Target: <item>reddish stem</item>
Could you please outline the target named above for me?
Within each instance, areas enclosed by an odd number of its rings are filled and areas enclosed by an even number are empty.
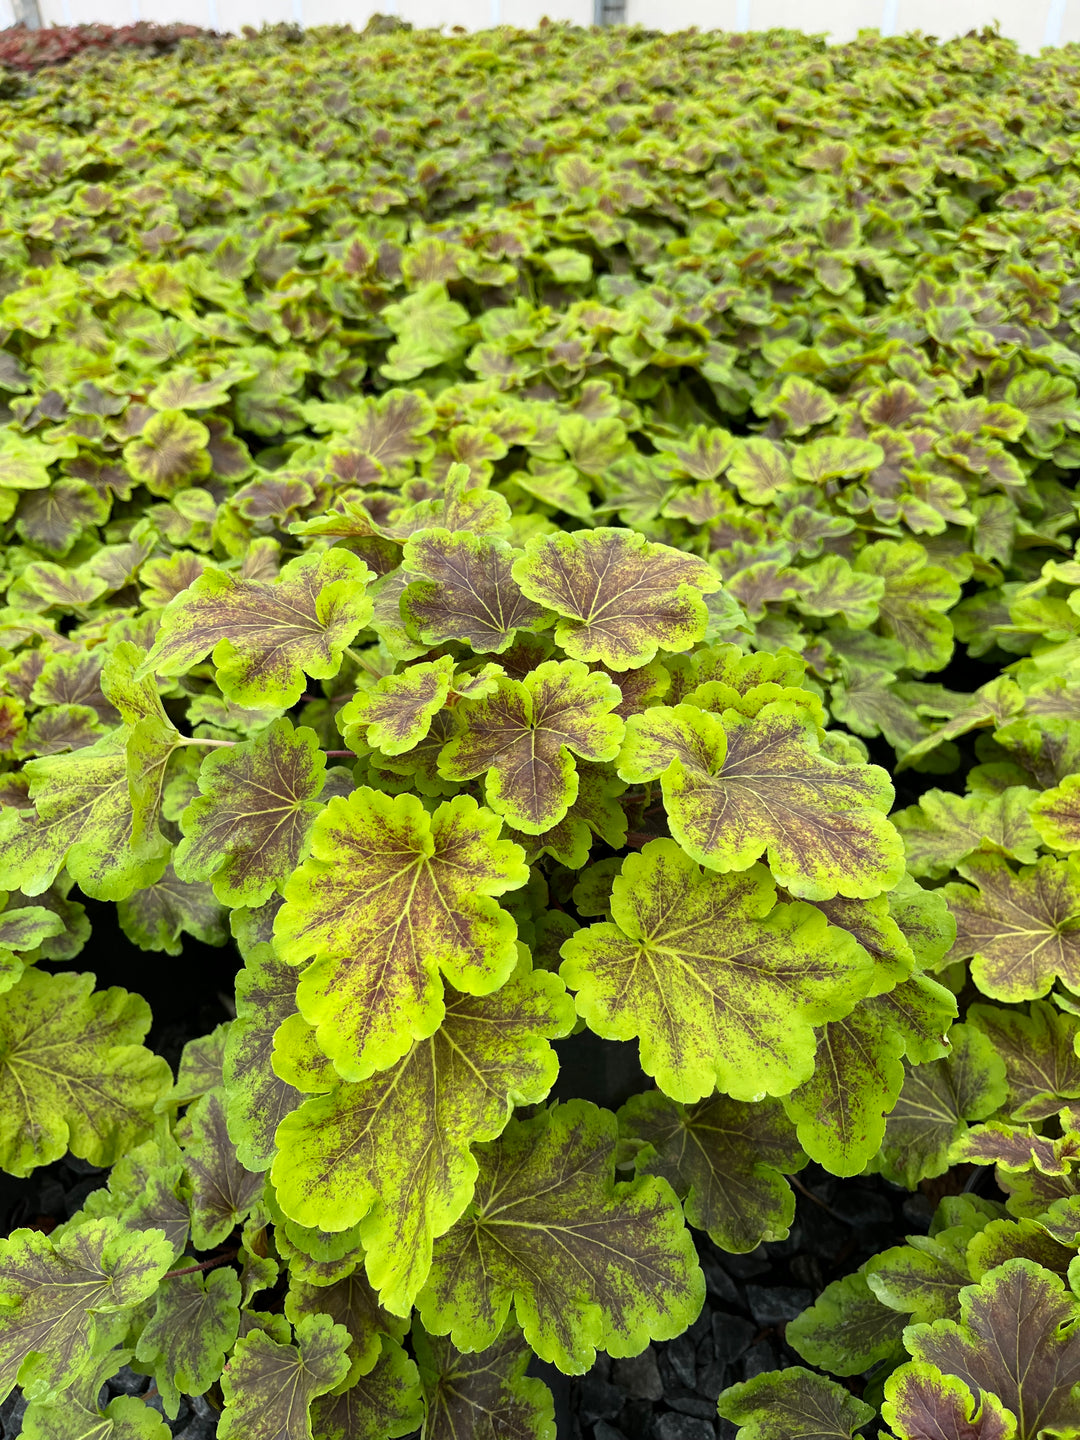
[[[323,752],[327,757],[340,758],[346,757],[353,758],[357,758],[355,752],[348,750],[327,750]]]
[[[188,1267],[168,1272],[161,1278],[166,1279],[178,1278],[186,1275],[205,1271],[230,1261],[237,1256],[238,1250],[233,1248],[219,1256]]]

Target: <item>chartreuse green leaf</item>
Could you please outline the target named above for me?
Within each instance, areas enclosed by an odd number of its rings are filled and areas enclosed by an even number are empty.
[[[401,613],[410,635],[425,645],[438,645],[452,640],[466,643],[477,653],[498,653],[507,650],[518,631],[534,631],[544,623],[547,611],[525,596],[511,574],[517,552],[505,541],[492,535],[432,527],[410,538],[403,549],[402,566],[409,578],[400,600]]]
[[[592,761],[610,761],[617,755],[624,731],[623,721],[613,712],[622,702],[621,691],[604,672],[589,672],[584,664],[574,660],[542,662],[520,681],[496,676],[494,692],[474,700],[463,700],[456,708],[461,729],[439,753],[438,774],[449,780],[462,781],[486,775],[485,793],[489,806],[512,826],[528,834],[543,834],[562,820],[578,795],[578,778],[573,755]]]
[[[639,1145],[634,1157],[637,1174],[658,1174],[668,1181],[681,1200],[688,1223],[707,1231],[714,1243],[730,1254],[754,1250],[761,1242],[786,1239],[795,1213],[795,1195],[785,1176],[801,1168],[806,1160],[780,1104],[767,1099],[752,1105],[720,1096],[686,1107],[655,1091],[632,1097],[619,1112],[620,1134]]]
[[[134,1232],[110,1216],[71,1225],[55,1240],[35,1231],[20,1228],[0,1243],[0,1394],[6,1397],[17,1382],[30,1400],[60,1399],[91,1361],[97,1346],[108,1348],[122,1338],[126,1325],[123,1312],[152,1296],[173,1259],[172,1247],[159,1231]]]
[[[887,1115],[893,1108],[904,1082],[904,1037],[871,1002],[864,1002],[843,1018],[831,1021],[822,1029],[813,1062],[813,1073],[784,1100],[787,1113],[797,1126],[799,1140],[809,1155],[837,1175],[857,1175],[878,1150],[885,1133]]]
[[[23,972],[26,962],[22,957],[25,952],[35,951],[45,940],[65,933],[65,924],[61,917],[43,906],[26,906],[8,910],[0,905],[0,981],[0,992],[8,990],[16,983]]]
[[[1004,1061],[1009,1092],[1005,1105],[1012,1120],[1019,1122],[1045,1120],[1059,1112],[1066,1101],[1080,1099],[1080,1017],[1060,1012],[1047,1001],[1035,1000],[1026,1011],[978,1004],[968,1008],[966,1020],[988,1037],[997,1053]]]
[[[240,1281],[231,1269],[218,1269],[205,1274],[191,1274],[172,1277],[159,1287],[153,1316],[142,1331],[136,1347],[136,1358],[150,1367],[167,1415],[173,1419],[177,1418],[181,1396],[203,1395],[221,1374],[225,1358],[236,1340],[240,1316]]]
[[[475,1354],[463,1353],[447,1338],[427,1335],[419,1325],[414,1326],[413,1337],[425,1407],[424,1440],[517,1440],[557,1440],[553,1398],[543,1381],[525,1375],[532,1354],[517,1326],[510,1322],[494,1344]]]
[[[1034,864],[1039,854],[1039,838],[1031,824],[1031,811],[1038,792],[1023,786],[1010,786],[995,796],[976,793],[962,796],[938,790],[927,791],[917,805],[895,813],[892,819],[904,842],[909,872],[916,877],[942,878],[967,857],[981,849],[995,851],[1022,864]]]
[[[948,663],[953,647],[953,624],[947,613],[961,598],[961,586],[954,574],[942,566],[930,563],[926,549],[913,539],[901,542],[883,541],[866,546],[857,557],[856,568],[862,573],[879,576],[885,583],[884,591],[878,601],[879,626],[883,634],[897,641],[903,650],[906,665],[921,672],[941,669]]]
[[[463,306],[449,299],[444,284],[433,281],[408,294],[401,302],[383,307],[380,320],[391,328],[398,340],[388,348],[387,362],[381,368],[382,374],[391,380],[408,380],[459,355],[467,346],[466,328],[469,324],[469,313]]]
[[[482,1351],[500,1336],[512,1306],[527,1342],[539,1356],[568,1373],[583,1373],[593,1362],[597,1348],[619,1357],[640,1353],[649,1341],[677,1335],[696,1318],[704,1298],[704,1281],[675,1195],[664,1180],[651,1176],[615,1183],[616,1116],[577,1099],[511,1125],[482,1154],[473,1200],[461,1221],[436,1243],[431,1275],[417,1302],[422,1323],[429,1334],[448,1334],[456,1347]]]
[[[120,730],[71,755],[56,755],[32,760],[23,767],[30,780],[31,812],[8,807],[0,811],[0,884],[33,897],[48,889],[63,865],[85,893],[95,899],[122,899],[161,877],[166,865],[167,847],[161,839],[133,845],[133,812],[129,790],[125,732]]]
[[[181,1193],[183,1177],[182,1152],[172,1136],[162,1128],[149,1140],[129,1151],[114,1165],[109,1175],[108,1188],[95,1190],[88,1196],[82,1213],[88,1216],[116,1215],[130,1230],[160,1230],[172,1246],[174,1256],[181,1256],[187,1244],[190,1228],[190,1216],[187,1200]]]
[[[132,813],[131,847],[136,850],[162,845],[159,824],[168,764],[183,739],[165,712],[153,675],[139,675],[139,668],[147,653],[128,640],[116,645],[106,660],[101,673],[101,686],[106,699],[116,708],[125,724],[128,784]]]
[[[968,1025],[954,1025],[949,1035],[952,1049],[947,1057],[916,1066],[905,1065],[906,1074],[900,1096],[887,1121],[881,1152],[881,1169],[888,1177],[913,1189],[920,1179],[941,1174],[947,1169],[949,1153],[955,1141],[967,1131],[967,1122],[984,1119],[1004,1104],[1008,1091],[1004,1063],[984,1034]]]
[[[1060,784],[1039,796],[1032,806],[1032,822],[1043,843],[1049,848],[1063,852],[1080,851],[1080,774],[1065,775]]]
[[[274,1226],[273,1237],[274,1247],[289,1267],[290,1280],[322,1288],[355,1273],[364,1259],[357,1226],[343,1231],[332,1232],[300,1225],[288,1218],[278,1204],[272,1186],[268,1182],[264,1195],[265,1210],[261,1207],[253,1213],[253,1217],[268,1216]],[[384,1327],[398,1323],[380,1309],[379,1315]]]
[[[972,1281],[973,1273],[968,1256],[968,1247],[990,1216],[968,1217],[973,1222],[947,1226],[929,1235],[911,1235],[905,1244],[893,1247],[877,1255],[863,1267],[869,1289],[881,1304],[920,1323],[929,1323],[939,1319],[959,1317],[959,1292]]]
[[[804,1360],[836,1375],[846,1376],[863,1373],[880,1361],[902,1357],[901,1335],[906,1321],[901,1315],[881,1302],[869,1287],[864,1267],[826,1286],[813,1305],[785,1326],[785,1340]]]
[[[1015,1258],[984,1274],[978,1283],[960,1293],[960,1319],[913,1326],[905,1332],[905,1343],[914,1360],[962,1381],[974,1395],[993,1395],[1017,1422],[1016,1440],[1036,1440],[1040,1436],[1076,1432],[1080,1378],[1080,1304],[1060,1277],[1025,1258]]]
[[[775,882],[762,865],[734,875],[705,872],[671,840],[656,840],[625,860],[612,888],[610,921],[578,931],[563,944],[561,972],[587,1025],[608,1040],[639,1038],[641,1066],[671,1098],[692,1104],[718,1089],[747,1102],[764,1094],[785,1094],[812,1073],[815,1043],[814,1025],[848,1012],[866,992],[872,972],[868,958],[847,934],[829,926],[819,911],[804,903],[778,905]]]
[[[358,740],[389,756],[400,755],[411,750],[424,739],[430,730],[433,717],[444,705],[448,697],[455,667],[452,656],[444,656],[434,661],[412,664],[399,673],[381,678],[373,688],[359,690],[339,714],[339,727],[348,745],[355,748]]]
[[[1048,993],[1058,977],[1073,991],[1080,990],[1080,868],[1073,862],[1060,862],[1048,857],[1015,871],[1000,854],[975,852],[957,866],[960,874],[974,885],[949,884],[943,889],[957,922],[957,937],[948,958],[956,960],[970,959],[971,977],[980,990],[992,999],[1015,1002],[1038,998]]]
[[[372,616],[372,606],[364,588],[373,575],[351,552],[337,548],[320,553],[311,552],[289,562],[274,581],[247,579],[222,570],[207,569],[163,611],[158,638],[142,671],[179,676],[212,652],[218,681],[225,698],[247,706],[291,706],[304,690],[305,675],[324,680],[336,674],[347,646]]]
[[[887,895],[889,908],[911,950],[917,966],[925,970],[934,970],[943,961],[955,939],[957,927],[945,897],[940,891],[925,889],[907,873]]]
[[[636,784],[660,777],[671,833],[688,854],[713,871],[745,871],[765,853],[772,875],[793,894],[813,900],[836,896],[871,897],[891,888],[903,873],[902,842],[885,815],[894,794],[885,772],[872,765],[838,763],[822,752],[819,728],[805,709],[784,699],[767,704],[752,718],[727,709],[718,717],[687,704],[654,708],[627,720],[627,736],[616,768],[623,779]]]
[[[301,1318],[295,1326],[295,1344],[279,1342],[260,1330],[254,1330],[239,1339],[225,1368],[221,1382],[226,1404],[217,1429],[220,1440],[312,1440],[310,1409],[313,1400],[335,1388],[348,1372],[349,1332],[325,1315],[311,1315]]]
[[[182,935],[188,934],[207,945],[219,946],[225,944],[228,937],[224,908],[215,898],[210,885],[200,883],[187,883],[179,879],[170,863],[160,878],[145,888],[138,890],[118,904],[118,919],[125,936],[142,949],[180,955],[183,949]]]
[[[433,1242],[459,1219],[472,1195],[478,1171],[472,1145],[499,1135],[515,1106],[544,1100],[557,1074],[557,1061],[547,1039],[566,1034],[573,1024],[573,1010],[555,975],[531,970],[523,958],[514,977],[490,996],[453,995],[448,1001],[442,1023],[430,1038],[419,1040],[399,1063],[363,1082],[343,1084],[307,1100],[281,1123],[277,1133],[279,1153],[271,1173],[283,1212],[305,1225],[338,1231],[358,1223],[368,1275],[386,1309],[405,1316],[428,1275]],[[304,1083],[302,1040],[284,1027],[274,1056],[280,1073]]]
[[[236,1018],[229,1026],[224,1053],[223,1077],[228,1131],[241,1165],[254,1173],[268,1168],[275,1153],[275,1132],[282,1119],[300,1103],[301,1095],[275,1073],[271,1063],[275,1031],[296,1009],[297,970],[275,957],[271,944],[263,943],[253,946],[246,957],[244,969],[237,976],[235,994]]]
[[[110,1440],[167,1440],[171,1433],[163,1418],[140,1396],[119,1396],[102,1405],[102,1391],[105,1381],[113,1376],[131,1356],[130,1350],[112,1349],[87,1366],[76,1381],[56,1399],[30,1403],[23,1417],[20,1433],[27,1440],[99,1440],[104,1435]]]
[[[14,987],[7,991],[0,1012],[0,1163],[9,1174],[28,1175],[35,1167],[49,1163],[69,1151],[95,1165],[109,1165],[149,1135],[155,1102],[171,1087],[168,1063],[140,1044],[150,1026],[150,1011],[144,1000],[117,988],[93,992],[94,976],[69,973],[51,975],[29,968]]]
[[[949,1051],[946,1033],[957,1012],[956,1000],[948,990],[922,974],[912,972],[916,953],[895,917],[905,920],[926,958],[940,958],[955,930],[942,903],[910,882],[899,892],[864,901],[837,899],[817,903],[831,923],[847,931],[872,959],[875,969],[868,996],[844,1016],[826,1023],[820,1030],[813,1074],[784,1099],[787,1114],[797,1122],[799,1139],[809,1155],[838,1175],[858,1174],[877,1151],[885,1131],[885,1116],[892,1110],[904,1080],[903,1054],[916,1063],[940,1057]]]
[[[561,616],[555,631],[556,642],[572,660],[603,663],[615,672],[640,667],[653,659],[658,650],[685,651],[704,638],[709,616],[701,596],[721,589],[720,576],[699,558],[647,540],[637,531],[603,527],[534,537],[527,543],[524,556],[513,564],[513,577],[525,596]]]
[[[299,1280],[291,1272],[289,1292],[285,1302],[285,1315],[294,1326],[305,1315],[321,1314],[344,1326],[350,1337],[348,1353],[352,1376],[370,1374],[377,1364],[382,1353],[385,1340],[400,1341],[408,1330],[408,1321],[391,1315],[381,1308],[361,1266],[355,1266],[346,1273],[326,1284]]]
[[[795,477],[817,484],[822,484],[827,481],[866,473],[875,469],[883,463],[885,454],[880,445],[870,441],[849,437],[832,437],[822,436],[798,447],[794,455],[792,466]]]
[[[248,740],[231,747],[219,749],[206,756],[198,772],[199,793],[180,815],[182,838],[173,859],[177,875],[185,881],[212,882],[214,896],[226,906],[259,906],[288,881],[304,852],[312,822],[321,809],[318,799],[324,784],[326,763],[314,731],[306,727],[295,729],[289,720],[282,717]]]
[[[458,795],[429,813],[415,795],[388,796],[362,786],[347,798],[333,797],[311,829],[311,853],[285,885],[285,901],[274,924],[277,955],[292,965],[314,958],[299,980],[298,1006],[344,1079],[361,1080],[403,1058],[415,1039],[426,1039],[436,1031],[444,1016],[442,976],[465,994],[487,994],[505,982],[517,964],[516,925],[493,897],[526,884],[528,873],[520,846],[500,838],[501,820],[466,795]]]
[[[793,1366],[782,1371],[760,1374],[723,1392],[719,1401],[719,1415],[739,1426],[738,1440],[848,1440],[874,1417],[874,1409],[853,1396],[839,1384],[800,1366]]]
[[[979,1391],[978,1396],[956,1375],[944,1374],[933,1365],[911,1364],[902,1366],[886,1380],[882,1417],[898,1440],[922,1440],[928,1436],[963,1436],[967,1440],[1017,1440],[1016,1419],[992,1392]]]

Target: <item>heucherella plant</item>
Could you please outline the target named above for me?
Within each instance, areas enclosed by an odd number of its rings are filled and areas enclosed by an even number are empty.
[[[857,1272],[827,1287],[814,1306],[787,1326],[787,1341],[812,1364],[843,1378],[871,1371],[865,1394],[879,1399],[883,1432],[900,1440],[920,1440],[931,1435],[999,1440],[1037,1440],[1038,1436],[1075,1437],[1080,1431],[1080,1303],[1076,1291],[1080,1222],[1075,1195],[1034,1220],[1040,1206],[1016,1202],[1016,1189],[1005,1206],[966,1194],[943,1199],[927,1235],[916,1235],[871,1259]],[[720,1414],[740,1425],[739,1436],[853,1435],[873,1419],[878,1407],[856,1398],[840,1383],[799,1365],[733,1386],[720,1397]],[[1069,1172],[1060,1165],[1040,1172],[1041,1183]]]
[[[109,1174],[71,1219],[0,1239],[0,1397],[21,1386],[38,1440],[165,1440],[168,1427],[140,1398],[102,1390],[124,1364],[151,1378],[170,1419],[184,1396],[210,1396],[223,1440],[552,1439],[553,1396],[526,1371],[533,1354],[573,1375],[686,1330],[705,1298],[692,1229],[736,1254],[787,1236],[796,1206],[790,1178],[812,1159],[840,1177],[875,1171],[906,1187],[993,1165],[1008,1211],[974,1201],[826,1295],[789,1333],[808,1363],[844,1377],[864,1398],[805,1368],[759,1379],[721,1403],[753,1438],[849,1434],[880,1410],[899,1440],[939,1432],[1031,1440],[1071,1435],[1080,1141],[1080,691],[1075,223],[1074,65],[1067,51],[1030,60],[993,34],[948,43],[867,35],[842,48],[789,32],[665,36],[547,26],[478,36],[330,31],[187,42],[174,57],[93,61],[0,91],[0,1169],[21,1177],[70,1153]],[[234,947],[241,962],[229,1021],[187,1044],[177,1074],[149,1046],[146,1001],[84,972],[88,901],[113,905],[128,940],[181,974],[185,942]],[[569,1038],[586,1032],[636,1055],[641,1083],[624,1104],[578,1091]],[[997,1362],[1029,1314],[1025,1377]]]

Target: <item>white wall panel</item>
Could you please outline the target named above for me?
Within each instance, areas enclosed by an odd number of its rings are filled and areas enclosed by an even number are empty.
[[[654,29],[673,30],[695,26],[701,29],[762,30],[776,27],[828,34],[835,43],[849,40],[861,28],[876,28],[887,34],[916,30],[946,38],[998,21],[1002,31],[1031,53],[1045,45],[1080,41],[1080,0],[952,0],[944,7],[941,0],[765,0],[626,0],[628,21]],[[98,22],[122,25],[139,18],[162,23],[180,21],[237,33],[243,26],[288,21],[309,25],[350,23],[360,29],[372,13],[398,14],[420,28],[460,25],[475,31],[500,23],[531,29],[544,16],[588,26],[593,18],[593,0],[208,0],[38,0],[44,25]],[[0,0],[0,29],[14,22],[16,0]]]
[[[667,30],[678,30],[696,26],[699,30],[719,29],[732,30],[746,28],[739,15],[740,7],[745,8],[746,0],[627,0],[627,22],[633,24],[640,24],[650,29]]]

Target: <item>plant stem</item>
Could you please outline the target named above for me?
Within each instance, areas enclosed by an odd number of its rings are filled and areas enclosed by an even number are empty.
[[[357,651],[351,647],[345,647],[344,653],[356,664],[373,676],[378,679],[384,678],[381,672],[374,667]]]
[[[357,758],[355,752],[343,749],[341,750],[325,750],[323,753],[329,758],[347,757],[352,758]]]
[[[167,1279],[178,1278],[186,1275],[205,1271],[230,1261],[236,1257],[238,1250],[234,1247],[219,1256],[191,1266],[167,1272],[162,1278]]]
[[[190,745],[219,748],[220,747],[233,747],[239,743],[238,741],[224,740],[216,740],[211,738],[195,737],[182,737],[178,743],[182,745]]]

